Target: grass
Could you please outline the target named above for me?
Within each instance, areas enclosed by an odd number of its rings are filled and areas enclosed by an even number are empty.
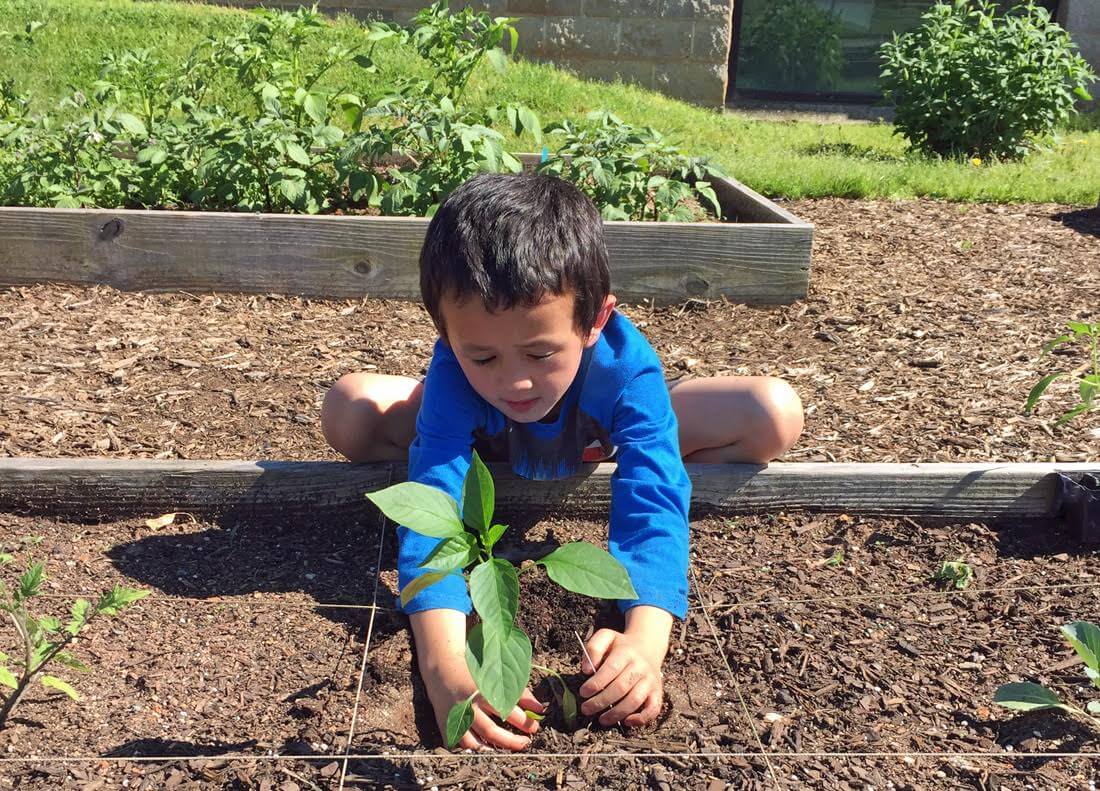
[[[547,65],[519,61],[504,76],[483,65],[475,74],[464,98],[475,107],[506,101],[522,102],[535,109],[544,123],[605,107],[631,123],[655,126],[688,152],[712,157],[738,179],[768,196],[791,198],[832,196],[900,198],[929,197],[960,201],[1026,201],[1094,205],[1100,181],[1100,111],[1074,119],[1067,129],[1043,142],[1041,149],[1021,162],[966,162],[931,160],[910,154],[890,125],[763,121],[690,105],[635,86],[589,82]],[[229,32],[245,24],[247,11],[158,0],[0,0],[0,30],[19,31],[30,20],[47,21],[32,44],[0,37],[0,77],[14,77],[19,90],[31,94],[36,111],[47,110],[74,86],[87,89],[98,75],[98,63],[106,52],[152,46],[168,61],[180,59],[204,36]],[[385,43],[375,52],[380,71],[372,76],[352,67],[334,71],[329,84],[379,96],[395,75],[427,72],[415,52]],[[332,22],[321,45],[362,42],[362,26],[347,16]],[[533,140],[515,140],[516,149],[533,150]]]

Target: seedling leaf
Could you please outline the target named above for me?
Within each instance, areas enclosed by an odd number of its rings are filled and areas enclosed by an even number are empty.
[[[462,569],[477,559],[478,553],[476,538],[468,532],[464,532],[460,535],[442,540],[435,547],[420,567],[441,571],[451,571],[457,569]]]
[[[449,575],[451,571],[430,571],[420,575],[413,580],[401,591],[400,598],[402,606],[406,606],[410,600],[423,590],[440,581]]]
[[[554,691],[562,708],[563,718],[567,727],[571,730],[576,728],[578,709],[576,697],[572,691],[566,684],[562,678],[552,676],[551,681],[557,684],[551,683],[551,687]]]
[[[526,716],[531,719],[540,722],[544,720],[546,714],[540,714],[529,709],[524,708],[523,711]]]
[[[1083,621],[1075,621],[1062,627],[1061,631],[1071,645],[1087,666],[1096,673],[1100,673],[1100,628],[1091,623]]]
[[[68,633],[74,636],[78,634],[85,624],[92,605],[87,599],[78,599],[73,605],[71,609],[71,619],[65,628]]]
[[[146,590],[127,588],[116,585],[112,590],[102,595],[95,605],[96,612],[103,615],[114,616],[120,611],[134,602],[149,595],[150,591]]]
[[[518,607],[519,585],[517,571],[508,561],[501,559],[493,559],[477,566],[470,575],[470,595],[474,607],[488,631],[505,633],[512,628]]]
[[[455,747],[461,738],[469,729],[473,722],[473,700],[477,693],[464,700],[455,704],[449,711],[445,727],[446,731],[445,736],[446,744],[449,749]]]
[[[624,567],[606,551],[586,542],[573,542],[560,547],[536,562],[544,566],[550,578],[565,589],[590,597],[608,599],[637,599],[637,594]]]
[[[68,652],[62,651],[55,655],[55,659],[59,664],[79,672],[90,672],[90,668]]]
[[[1028,682],[1002,684],[996,691],[994,697],[994,703],[1010,709],[1028,711],[1056,708],[1065,710],[1069,710],[1060,700],[1057,695],[1043,686]]]
[[[1100,701],[1091,701],[1087,704],[1086,709],[1089,713],[1096,714],[1100,714]]]
[[[464,481],[463,506],[462,517],[465,524],[480,535],[484,535],[489,529],[493,519],[495,496],[495,487],[490,472],[475,450],[472,454],[471,462]]]
[[[2,684],[13,689],[18,688],[18,682],[15,676],[7,667],[0,665],[0,684]]]
[[[41,584],[45,578],[44,566],[41,562],[31,566],[19,579],[19,586],[14,595],[14,602],[17,604],[36,595],[39,591]]]
[[[1061,373],[1053,373],[1042,377],[1036,385],[1030,391],[1025,404],[1025,412],[1031,412],[1034,408],[1038,400],[1053,381],[1061,376]]]
[[[497,542],[507,529],[507,525],[496,524],[489,529],[484,539],[486,551],[491,553]]]
[[[482,696],[500,716],[506,717],[517,704],[530,676],[532,647],[529,640],[523,632],[513,626],[498,630],[485,630],[485,624],[479,623],[470,630],[467,641],[466,659],[468,667]]]
[[[79,701],[80,697],[74,688],[64,681],[52,675],[43,675],[39,678],[43,686],[57,690],[67,695],[75,701]]]
[[[420,534],[438,538],[447,538],[461,534],[464,530],[455,500],[445,492],[430,486],[415,482],[403,482],[376,492],[367,493],[366,497],[381,510],[387,518]]]

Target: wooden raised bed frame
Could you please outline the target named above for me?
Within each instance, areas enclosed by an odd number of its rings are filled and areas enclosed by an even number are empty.
[[[178,511],[206,517],[229,517],[240,520],[284,520],[322,513],[328,515],[367,508],[364,494],[405,479],[404,464],[354,464],[333,462],[214,461],[13,458],[0,460],[0,510],[97,521]],[[796,510],[933,517],[994,523],[1006,520],[1053,520],[1058,517],[1057,472],[1075,475],[1100,473],[1100,464],[958,463],[905,464],[777,463],[768,466],[740,464],[686,464],[693,485],[692,508],[698,511],[740,512]],[[614,464],[586,465],[579,476],[559,481],[533,482],[515,477],[503,465],[492,465],[499,506],[607,515]],[[1088,540],[1100,540],[1100,536],[1081,536]]]
[[[127,291],[209,291],[292,294],[315,297],[419,299],[418,256],[429,220],[425,218],[131,210],[69,209],[0,207],[0,287],[52,282],[110,286]],[[713,183],[726,219],[737,222],[709,223],[605,222],[605,231],[611,260],[613,290],[622,301],[667,304],[692,299],[724,299],[753,303],[787,303],[807,295],[813,227],[732,178]],[[519,155],[528,169],[538,159],[537,155]]]

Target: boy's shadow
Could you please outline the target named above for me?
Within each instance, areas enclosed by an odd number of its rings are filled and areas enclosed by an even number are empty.
[[[318,611],[335,622],[366,627],[370,611],[351,608],[325,608],[324,604],[368,606],[375,602],[375,582],[380,540],[378,512],[366,505],[351,513],[330,514],[322,512],[308,518],[296,513],[292,518],[257,521],[239,521],[231,514],[212,521],[218,526],[192,533],[174,526],[110,548],[106,554],[118,570],[128,578],[172,596],[201,599],[246,596],[257,593],[303,593],[318,602]],[[394,600],[379,589],[377,605],[385,608],[394,607]]]

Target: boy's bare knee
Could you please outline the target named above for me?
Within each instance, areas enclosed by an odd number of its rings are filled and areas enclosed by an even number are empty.
[[[773,458],[780,456],[795,444],[802,432],[804,424],[804,413],[801,400],[791,385],[781,378],[773,377],[763,377],[758,392],[760,407],[769,419],[768,433],[771,434]]]
[[[351,373],[341,377],[326,393],[321,410],[322,432],[327,442],[336,450],[352,461],[386,460],[400,456],[415,430],[415,412],[418,407],[419,384],[409,378],[365,373]]]

